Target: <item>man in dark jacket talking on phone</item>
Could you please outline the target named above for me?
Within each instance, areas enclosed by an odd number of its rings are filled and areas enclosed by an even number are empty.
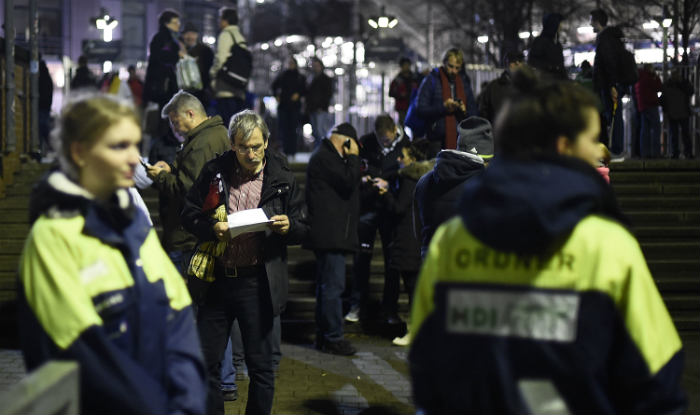
[[[307,168],[306,199],[311,223],[309,236],[303,247],[314,250],[316,257],[316,322],[317,326],[316,347],[327,353],[342,355],[353,355],[357,350],[343,337],[343,320],[341,295],[345,286],[346,254],[355,252],[358,246],[359,190],[361,175],[356,129],[348,123],[342,123],[333,128],[328,138],[324,139],[312,155]]]

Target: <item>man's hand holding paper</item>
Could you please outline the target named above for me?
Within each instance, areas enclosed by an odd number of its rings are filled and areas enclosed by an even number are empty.
[[[289,219],[287,215],[274,215],[269,219],[275,221],[270,224],[272,231],[281,235],[284,235],[288,233],[290,226]]]

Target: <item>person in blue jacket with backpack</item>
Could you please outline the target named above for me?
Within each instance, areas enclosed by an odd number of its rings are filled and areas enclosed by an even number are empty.
[[[477,115],[478,109],[471,85],[471,81],[464,68],[464,59],[462,51],[457,48],[450,48],[443,55],[443,65],[434,69],[423,80],[419,89],[416,104],[416,115],[424,120],[430,145],[427,157],[432,158],[442,149],[455,149],[457,141],[457,125],[464,119],[473,115]]]

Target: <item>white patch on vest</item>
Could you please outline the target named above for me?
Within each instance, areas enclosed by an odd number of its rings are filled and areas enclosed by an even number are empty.
[[[518,381],[519,389],[524,400],[529,409],[529,413],[545,415],[559,415],[570,414],[571,412],[553,384],[548,380],[523,379]]]
[[[452,289],[447,294],[446,328],[448,332],[462,334],[481,334],[506,337],[516,337],[548,341],[571,342],[575,340],[580,298],[577,294],[571,294],[540,292],[508,292],[488,290],[464,290]]]
[[[96,262],[80,270],[80,276],[83,284],[88,284],[97,278],[108,274],[108,269],[105,263],[99,258]]]

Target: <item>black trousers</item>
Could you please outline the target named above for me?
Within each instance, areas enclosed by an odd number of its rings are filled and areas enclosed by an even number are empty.
[[[260,267],[254,272],[249,272],[235,278],[220,276],[217,271],[217,279],[212,283],[198,312],[198,326],[202,348],[208,373],[208,394],[207,405],[209,414],[224,414],[224,403],[219,386],[221,363],[233,321],[237,318],[240,328],[250,380],[246,410],[246,414],[270,414],[274,393],[274,376],[272,358],[273,317],[267,278],[264,268]]]

